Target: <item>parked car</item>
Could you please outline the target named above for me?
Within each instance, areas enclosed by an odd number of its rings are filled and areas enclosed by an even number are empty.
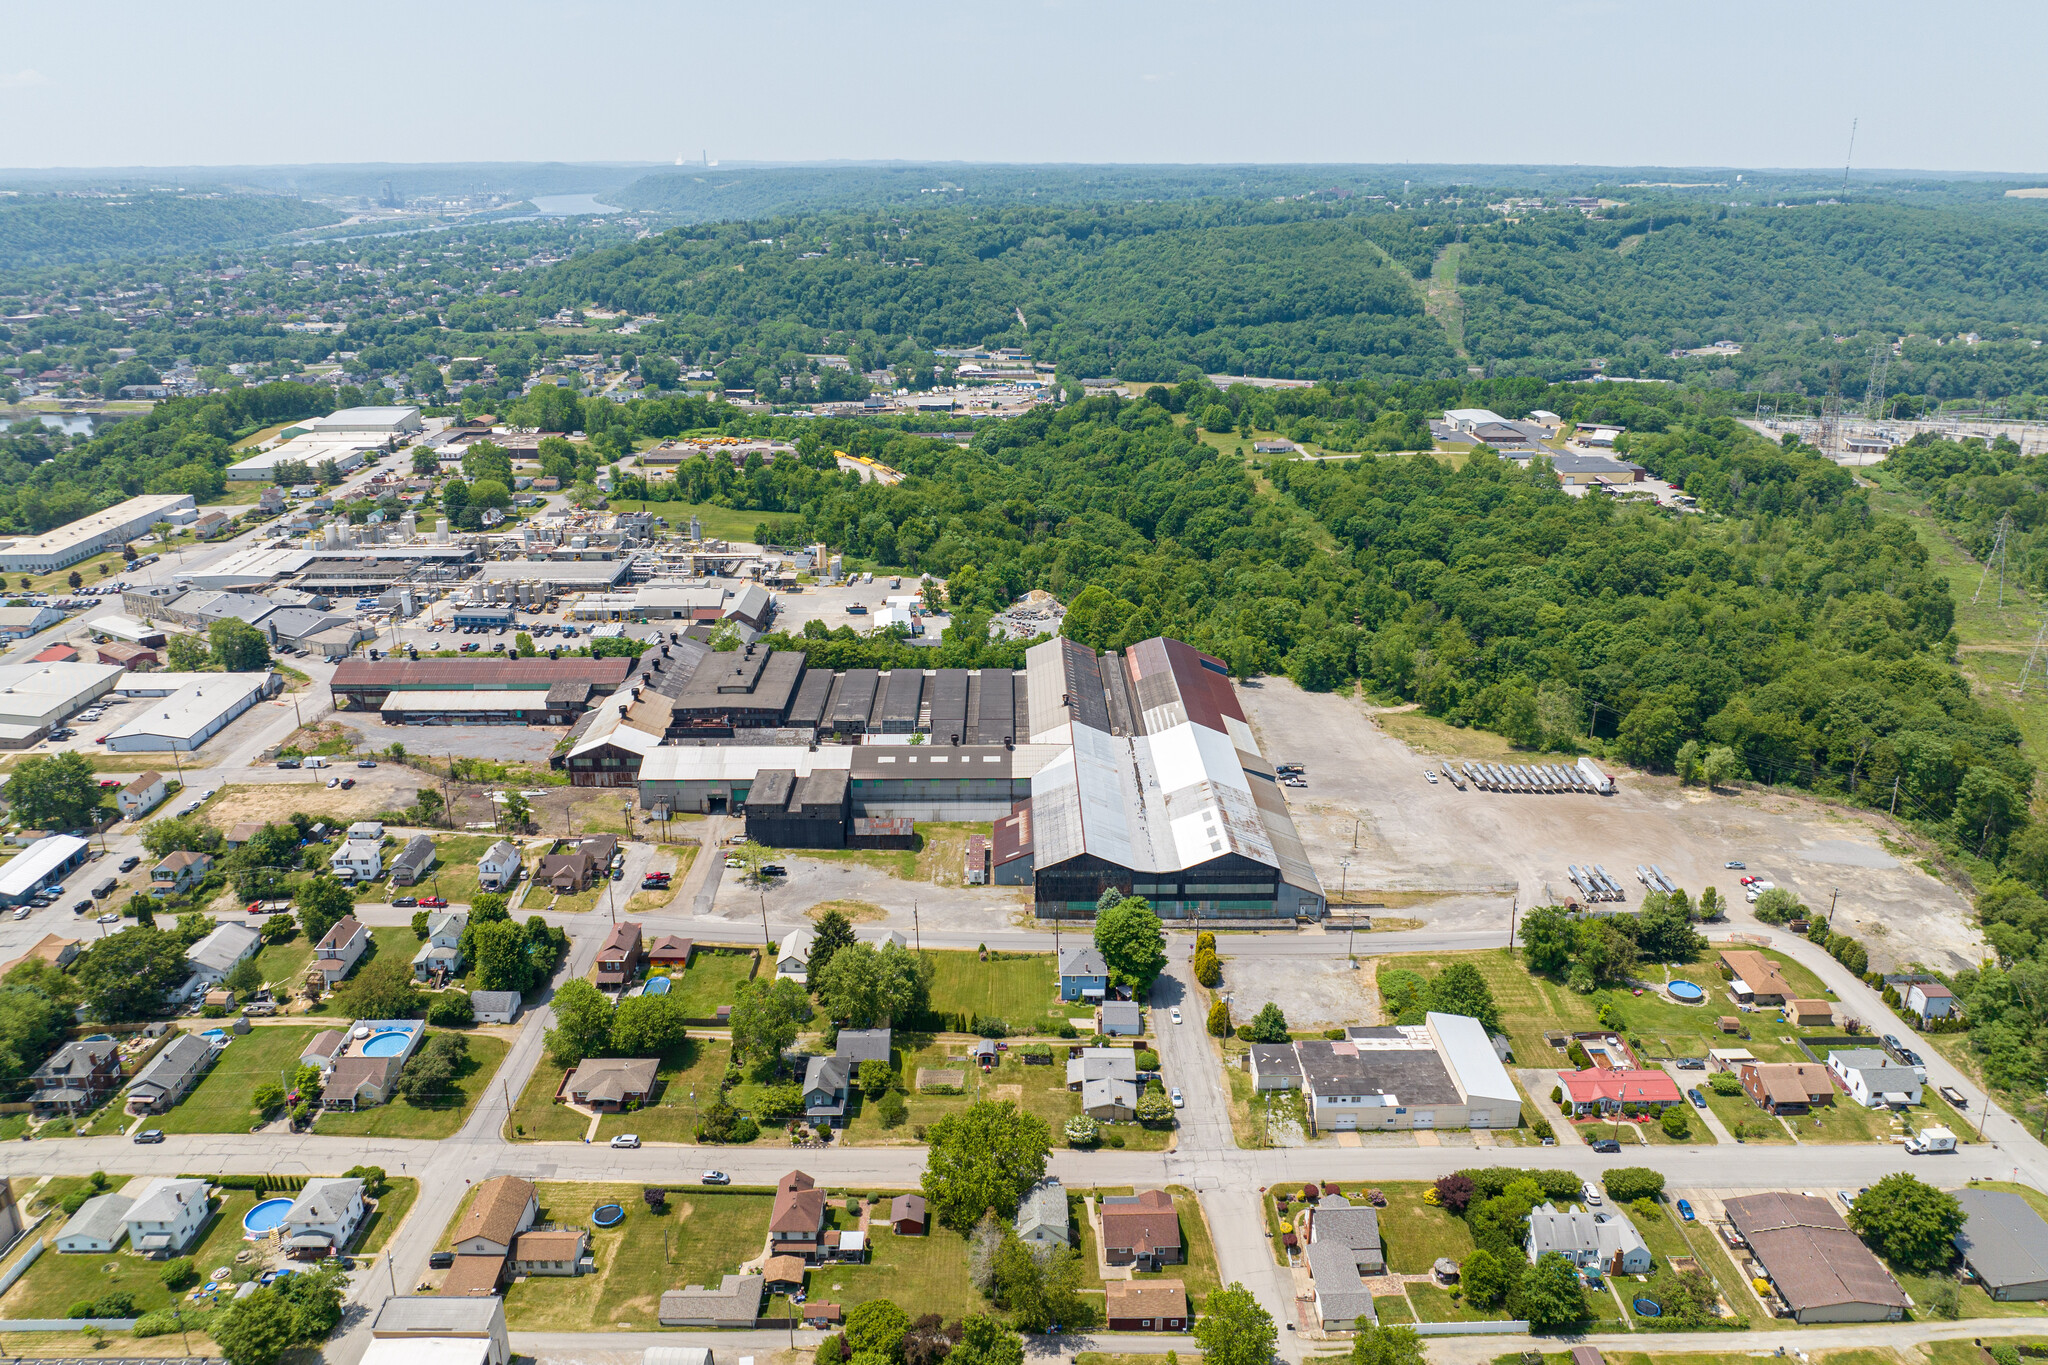
[[[402,908],[416,907],[419,903],[417,897],[403,896],[393,898],[390,903],[393,907]]]
[[[298,769],[302,766],[299,758],[285,758],[277,761],[276,767],[280,769]]]
[[[1702,1093],[1696,1086],[1687,1090],[1687,1096],[1696,1108],[1705,1109],[1708,1105]]]
[[[162,1129],[147,1129],[136,1133],[133,1139],[134,1143],[144,1145],[161,1144],[165,1139],[165,1135]]]
[[[31,914],[36,907],[32,905],[24,905],[17,908],[14,912],[13,918],[18,921],[27,917]]]
[[[372,759],[359,760],[356,766],[360,769],[375,769],[378,765],[376,761]]]
[[[706,1170],[700,1178],[700,1183],[706,1185],[727,1185],[731,1184],[731,1178],[728,1174],[715,1170]]]
[[[1589,1206],[1599,1206],[1604,1202],[1600,1188],[1590,1181],[1582,1182],[1582,1195],[1585,1203]]]
[[[1852,1208],[1856,1198],[1847,1188],[1837,1191],[1837,1197],[1846,1209]]]
[[[97,922],[101,924],[114,924],[120,922],[121,917],[118,913],[108,912],[97,917]],[[91,903],[86,901],[83,905],[88,905]]]
[[[1725,863],[1724,868],[1732,870],[1740,870],[1745,869],[1746,865],[1743,861],[1737,860],[1730,860]]]
[[[1693,1207],[1687,1199],[1678,1199],[1676,1207],[1683,1221],[1690,1222],[1695,1221],[1695,1215]]]
[[[1618,1141],[1610,1138],[1597,1140],[1591,1144],[1591,1150],[1597,1153],[1608,1154],[1619,1153],[1621,1149]]]
[[[352,789],[355,784],[355,779],[351,778],[343,778],[340,783],[341,789]]]
[[[1171,1020],[1173,1024],[1178,1025],[1182,1023],[1182,1019],[1181,1012],[1177,1006],[1171,1010]]]
[[[640,1146],[640,1140],[637,1134],[618,1134],[611,1138],[609,1146],[616,1149],[634,1149]]]
[[[443,909],[447,907],[449,903],[446,899],[436,896],[418,897],[418,905],[423,908]]]
[[[431,1269],[448,1269],[453,1267],[455,1259],[453,1251],[435,1251],[430,1254],[429,1265]]]
[[[762,876],[787,876],[786,868],[778,864],[763,864],[759,870]]]
[[[1681,1058],[1677,1063],[1678,1069],[1687,1070],[1706,1070],[1706,1064],[1704,1059],[1696,1058]]]
[[[1170,1097],[1172,1105],[1176,1109],[1184,1107],[1184,1099],[1183,1094],[1180,1088],[1175,1087],[1170,1090]]]
[[[73,914],[81,914],[93,907],[93,902],[88,898],[76,902],[72,908]]]

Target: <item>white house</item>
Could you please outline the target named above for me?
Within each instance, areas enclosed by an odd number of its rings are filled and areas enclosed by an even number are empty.
[[[1913,1069],[1896,1063],[1880,1050],[1873,1048],[1831,1050],[1828,1057],[1828,1069],[1841,1083],[1851,1099],[1867,1108],[1920,1104],[1921,1100],[1921,1080]]]
[[[330,867],[334,874],[343,880],[356,882],[374,880],[382,875],[381,835],[374,839],[357,839],[352,833],[330,857]]]
[[[192,974],[181,989],[187,998],[219,985],[234,968],[257,953],[262,943],[260,931],[247,923],[235,921],[223,921],[186,951]]]
[[[523,1001],[520,993],[511,991],[471,991],[470,996],[475,1021],[481,1024],[488,1023],[509,1024],[515,1021],[521,1010]]]
[[[167,784],[159,773],[151,771],[139,775],[121,788],[116,794],[116,803],[122,817],[133,819],[148,812],[161,802],[167,793]]]
[[[1904,996],[1906,1006],[1923,1020],[1951,1017],[1954,1013],[1956,1006],[1955,996],[1949,988],[1939,982],[1928,981],[1910,983]]]
[[[791,931],[781,942],[778,948],[776,962],[776,973],[778,978],[786,977],[800,981],[806,980],[808,958],[815,938],[810,930],[799,928]]]
[[[336,922],[322,938],[316,948],[313,967],[322,974],[324,985],[330,988],[347,977],[371,942],[370,930],[351,914]]]
[[[1531,1211],[1525,1250],[1532,1264],[1544,1253],[1560,1253],[1582,1269],[1591,1268],[1611,1274],[1645,1274],[1651,1269],[1652,1256],[1642,1236],[1623,1212],[1561,1211],[1547,1202]]]
[[[478,861],[478,882],[480,889],[490,892],[509,890],[517,881],[522,861],[518,847],[509,840],[499,840],[490,847]]]
[[[322,1256],[345,1249],[361,1225],[366,1214],[362,1179],[347,1177],[309,1179],[285,1217],[283,1228],[287,1247],[294,1256]]]
[[[89,1199],[67,1220],[55,1241],[55,1250],[64,1253],[90,1253],[111,1252],[127,1235],[125,1218],[134,1201],[124,1195],[108,1192]]]
[[[177,1256],[195,1243],[210,1214],[205,1180],[166,1177],[155,1180],[127,1212],[125,1224],[132,1249],[155,1259]]]
[[[462,963],[460,941],[467,926],[468,916],[466,912],[443,911],[431,913],[428,920],[428,936],[412,960],[413,972],[416,980],[427,981],[438,971],[451,977],[460,971]]]

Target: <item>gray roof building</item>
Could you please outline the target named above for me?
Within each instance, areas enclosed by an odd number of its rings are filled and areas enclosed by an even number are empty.
[[[1100,951],[1092,946],[1064,950],[1059,960],[1059,974],[1063,977],[1107,977],[1109,973],[1106,963]]]
[[[1612,1273],[1647,1273],[1652,1257],[1639,1232],[1624,1213],[1577,1210],[1562,1211],[1547,1203],[1531,1211],[1525,1250],[1532,1263],[1545,1253],[1560,1253],[1580,1268],[1595,1268]]]
[[[1063,1185],[1056,1178],[1046,1177],[1037,1182],[1020,1201],[1015,1220],[1015,1231],[1020,1240],[1036,1245],[1071,1245],[1067,1199]]]
[[[867,1060],[877,1060],[888,1065],[892,1045],[890,1028],[860,1030],[843,1029],[838,1033],[834,1056],[848,1063],[850,1072],[857,1070],[860,1063]]]
[[[1361,1274],[1381,1274],[1385,1268],[1381,1233],[1375,1209],[1369,1206],[1350,1206],[1346,1201],[1333,1197],[1323,1200],[1310,1217],[1310,1245],[1327,1244],[1344,1247],[1352,1254],[1356,1270]]]
[[[524,1003],[520,993],[508,991],[471,991],[470,998],[473,1010],[479,1016],[507,1016],[515,1019]]]
[[[1135,1035],[1143,1032],[1141,1007],[1132,1002],[1109,1001],[1100,1006],[1103,1032],[1114,1035]]]
[[[806,1117],[814,1120],[840,1118],[845,1114],[850,1076],[855,1064],[842,1056],[812,1056],[808,1059],[802,1087],[806,1105]]]
[[[55,1248],[61,1252],[84,1252],[110,1250],[126,1236],[126,1217],[134,1201],[122,1194],[108,1192],[89,1199],[67,1221],[58,1234]]]
[[[1314,1285],[1315,1299],[1322,1327],[1332,1330],[1345,1330],[1357,1324],[1376,1322],[1371,1293],[1362,1282],[1353,1249],[1332,1240],[1310,1243],[1306,1257]]]
[[[665,1291],[661,1297],[658,1316],[663,1326],[753,1326],[758,1315],[765,1281],[761,1274],[743,1275],[727,1274],[716,1289],[695,1285]]]
[[[2048,1298],[2048,1224],[2025,1198],[2015,1193],[1964,1188],[1954,1192],[1967,1220],[1953,1240],[1966,1266],[1976,1275],[1994,1301],[2022,1301]]]
[[[148,1062],[127,1087],[131,1109],[139,1105],[159,1113],[176,1103],[211,1066],[216,1054],[210,1041],[187,1031],[173,1039]]]
[[[1069,1089],[1091,1081],[1113,1079],[1135,1082],[1137,1076],[1136,1053],[1128,1048],[1091,1048],[1083,1048],[1081,1057],[1070,1059],[1067,1064],[1066,1080]]]

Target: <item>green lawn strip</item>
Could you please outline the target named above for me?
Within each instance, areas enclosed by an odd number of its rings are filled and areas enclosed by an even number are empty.
[[[125,1244],[113,1253],[70,1254],[47,1249],[0,1301],[0,1314],[13,1319],[64,1318],[74,1303],[91,1301],[115,1291],[131,1294],[140,1313],[173,1307],[174,1297],[158,1278],[161,1265],[136,1254]],[[192,1260],[203,1278],[219,1267],[232,1265],[234,1253],[244,1248],[242,1218],[260,1197],[255,1192],[233,1191],[220,1200]],[[62,1225],[60,1214],[45,1224],[46,1233],[53,1236]],[[191,1302],[180,1295],[176,1302]]]
[[[1070,1186],[1068,1197],[1070,1225],[1076,1233],[1076,1245],[1081,1254],[1081,1270],[1085,1284],[1093,1290],[1099,1291],[1103,1283],[1100,1271],[1100,1259],[1095,1228],[1088,1218],[1085,1202],[1087,1195],[1094,1195],[1099,1200],[1108,1190],[1077,1190]]]
[[[1980,1284],[1960,1282],[1951,1275],[1917,1275],[1902,1273],[1893,1268],[1893,1275],[1917,1305],[1912,1315],[1918,1320],[1932,1320],[1925,1307],[1938,1285],[1946,1284],[1957,1290],[1961,1319],[2048,1316],[2048,1306],[2038,1301],[1996,1301]]]
[[[1471,1306],[1461,1297],[1454,1297],[1451,1292],[1436,1284],[1412,1282],[1407,1285],[1407,1294],[1420,1321],[1432,1323],[1471,1322],[1505,1320],[1505,1310],[1482,1310]]]
[[[1792,1125],[1802,1143],[1867,1143],[1888,1141],[1899,1129],[1887,1110],[1872,1110],[1854,1102],[1845,1096],[1839,1096],[1834,1104],[1815,1106],[1807,1115],[1788,1115],[1785,1120]]]
[[[929,998],[933,1011],[1002,1018],[1016,1028],[1041,1029],[1053,1013],[1058,991],[1056,964],[1051,954],[1002,954],[985,963],[973,951],[929,951],[925,956],[935,967]]]
[[[635,1133],[645,1141],[694,1143],[695,1129],[702,1112],[714,1101],[732,1050],[726,1039],[687,1038],[675,1054],[660,1059],[654,1103],[630,1113],[605,1114],[600,1120],[597,1135],[602,1141],[621,1133]],[[578,1123],[577,1136],[586,1120],[563,1105],[550,1105]],[[548,1076],[550,1096],[562,1073],[544,1066],[539,1070]]]
[[[408,1177],[388,1177],[388,1189],[376,1202],[376,1206],[366,1221],[355,1248],[357,1255],[369,1255],[380,1251],[388,1244],[416,1201],[419,1191],[419,1181]]]
[[[517,1100],[512,1113],[507,1138],[517,1141],[577,1141],[583,1137],[589,1126],[588,1118],[555,1101],[554,1097],[566,1073],[543,1056]]]
[[[1731,1133],[1735,1132],[1737,1123],[1745,1124],[1751,1131],[1747,1137],[1740,1139],[1750,1144],[1766,1143],[1789,1144],[1791,1140],[1773,1117],[1754,1103],[1746,1094],[1727,1096],[1718,1095],[1705,1085],[1701,1085],[1702,1094],[1706,1097],[1709,1107]]]
[[[1414,1311],[1405,1296],[1393,1295],[1374,1296],[1373,1302],[1375,1313],[1382,1324],[1411,1324],[1416,1321]]]
[[[316,1121],[315,1132],[324,1136],[397,1136],[419,1138],[445,1138],[456,1134],[509,1051],[509,1041],[489,1035],[469,1034],[468,1055],[457,1071],[454,1092],[437,1101],[418,1103],[402,1098],[358,1111],[325,1110]],[[429,1029],[429,1038],[442,1030]]]
[[[1174,1200],[1186,1256],[1184,1264],[1168,1266],[1157,1272],[1134,1271],[1133,1279],[1178,1279],[1183,1281],[1190,1298],[1190,1311],[1200,1313],[1199,1303],[1210,1293],[1221,1288],[1217,1259],[1202,1210],[1195,1192],[1181,1186],[1170,1186],[1169,1190]]]
[[[758,950],[711,949],[699,948],[693,952],[690,965],[685,972],[671,975],[671,993],[681,1001],[687,1018],[715,1018],[717,1006],[735,1004],[739,986],[754,976],[759,958]]]
[[[1392,1182],[1376,1186],[1387,1198],[1387,1206],[1377,1211],[1389,1268],[1397,1273],[1414,1274],[1429,1272],[1437,1259],[1445,1257],[1459,1263],[1474,1248],[1470,1233],[1462,1220],[1446,1210],[1423,1203],[1422,1192],[1429,1187],[1429,1182]]]
[[[1975,1120],[1964,1115],[1942,1098],[1932,1085],[1922,1087],[1922,1104],[1908,1111],[1908,1127],[1915,1132],[1929,1124],[1939,1124],[1948,1128],[1956,1137],[1958,1144],[1975,1143],[1978,1139],[1976,1135]]]
[[[299,1058],[319,1028],[264,1025],[232,1039],[194,1089],[167,1114],[152,1117],[147,1125],[172,1133],[238,1133],[247,1131],[259,1118],[250,1102],[255,1088],[270,1080],[288,1086]]]
[[[265,981],[274,987],[287,986],[295,987],[302,982],[313,959],[314,948],[302,932],[289,943],[270,944],[260,949],[255,959],[257,966]]]
[[[810,1300],[837,1302],[845,1311],[870,1300],[883,1299],[917,1305],[920,1312],[937,1312],[950,1320],[989,1309],[986,1301],[964,1272],[969,1257],[964,1237],[936,1224],[926,1236],[898,1236],[881,1223],[869,1228],[870,1257],[865,1264],[820,1266],[808,1274],[806,1284]],[[842,1229],[855,1223],[834,1204],[833,1218]]]

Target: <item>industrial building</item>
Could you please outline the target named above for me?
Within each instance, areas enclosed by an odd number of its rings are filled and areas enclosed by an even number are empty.
[[[353,436],[368,435],[383,439],[403,436],[421,431],[423,426],[419,408],[410,406],[364,406],[342,409],[328,415],[307,420],[298,424],[324,436]]]
[[[196,518],[196,503],[191,494],[140,495],[38,536],[0,539],[0,570],[19,573],[45,573],[64,568],[147,532],[151,526],[185,512]]]
[[[689,681],[673,699],[672,735],[685,738],[727,738],[742,730],[780,727],[789,712],[805,667],[803,654],[748,645],[738,650],[711,654],[698,664]]]
[[[28,748],[44,739],[59,722],[113,690],[124,670],[118,665],[80,662],[52,662],[0,665],[0,749]]]
[[[30,844],[0,868],[0,905],[13,906],[27,902],[48,886],[60,883],[65,875],[86,862],[90,854],[90,846],[86,840],[71,835],[50,834]]]
[[[820,768],[799,778],[793,768],[760,769],[749,788],[744,807],[748,839],[777,848],[836,848],[846,846],[851,807],[849,774],[845,770]]]
[[[375,449],[378,443],[369,438],[335,441],[303,436],[297,439],[283,442],[227,466],[224,472],[229,481],[274,481],[278,464],[295,463],[315,468],[331,460],[339,472],[345,475],[361,467],[366,458],[366,451]]]
[[[282,678],[276,672],[203,674],[167,697],[150,700],[135,717],[109,735],[104,746],[110,752],[194,751],[261,700],[282,690]]]
[[[569,724],[584,713],[592,698],[617,692],[632,668],[633,660],[619,656],[602,658],[583,657],[504,659],[343,660],[336,667],[331,685],[338,707],[357,710],[377,710],[410,723],[470,723],[458,718],[504,713],[508,723]]]
[[[1349,1028],[1343,1040],[1302,1040],[1289,1045],[1256,1048],[1244,1059],[1256,1090],[1302,1089],[1313,1132],[1403,1129],[1515,1128],[1520,1122],[1520,1094],[1502,1064],[1485,1029],[1471,1017],[1430,1012],[1422,1025]]]

